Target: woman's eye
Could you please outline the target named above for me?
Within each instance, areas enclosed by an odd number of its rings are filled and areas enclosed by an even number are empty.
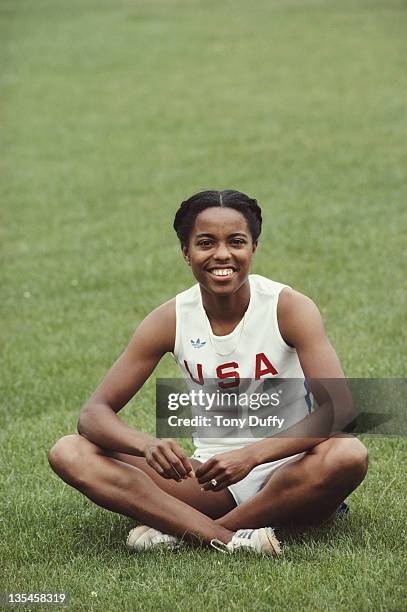
[[[203,240],[205,241],[201,241],[197,244],[200,246],[208,247],[209,246],[212,244],[211,241],[207,240]]]
[[[244,244],[244,240],[242,239],[234,239],[230,242],[232,242],[232,244],[236,244],[240,245]]]

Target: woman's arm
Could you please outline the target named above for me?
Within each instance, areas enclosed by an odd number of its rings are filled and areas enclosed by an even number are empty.
[[[147,448],[156,442],[155,438],[145,433],[139,432],[126,425],[116,414],[137,392],[151,374],[161,358],[166,352],[173,351],[175,339],[175,298],[157,308],[144,319],[135,332],[128,346],[109,371],[103,380],[81,410],[78,422],[78,432],[96,444],[106,449],[118,451],[134,455],[143,456]]]
[[[348,391],[343,371],[335,351],[326,336],[321,316],[317,307],[309,298],[288,288],[281,293],[278,304],[278,320],[280,332],[285,342],[296,349],[305,378],[309,381],[311,390],[317,401],[319,409],[285,432],[284,436],[275,436],[255,442],[235,451],[230,451],[214,456],[197,469],[196,475],[204,489],[219,490],[244,478],[255,466],[294,455],[310,449],[326,439],[335,431],[339,431],[353,419],[351,396]],[[223,483],[214,489],[209,481],[213,478]]]
[[[288,430],[293,437],[281,437],[277,436],[254,443],[250,447],[256,465],[286,457],[310,449],[329,437],[333,432],[342,430],[353,418],[352,401],[338,356],[327,337],[319,310],[311,299],[287,287],[281,294],[278,303],[278,320],[280,332],[286,343],[295,348],[304,374],[318,403],[319,409]],[[317,437],[318,433],[326,431],[326,435],[322,434]]]

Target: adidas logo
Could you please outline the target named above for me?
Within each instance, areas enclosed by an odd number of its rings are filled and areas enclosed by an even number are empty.
[[[203,341],[201,342],[199,338],[195,341],[191,339],[190,341],[193,347],[198,349],[203,347],[206,343],[207,342]]]

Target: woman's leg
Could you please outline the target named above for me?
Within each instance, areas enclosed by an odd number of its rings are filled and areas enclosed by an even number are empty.
[[[235,504],[229,491],[222,491],[210,496],[200,490],[200,486],[195,478],[188,478],[179,483],[173,480],[165,480],[147,464],[144,458],[118,453],[108,453],[80,435],[71,435],[60,439],[49,453],[49,461],[52,468],[65,482],[77,489],[101,507],[130,517],[164,532],[180,536],[189,536],[194,535],[206,542],[214,538],[228,543],[234,533],[216,522],[212,519],[221,516],[233,508]]]
[[[242,528],[256,528],[268,525],[272,527],[318,525],[329,519],[333,515],[340,504],[363,480],[367,471],[367,450],[361,442],[352,436],[337,436],[324,441],[305,454],[302,458],[282,466],[275,471],[261,490],[253,497],[217,520],[219,524],[231,530]]]

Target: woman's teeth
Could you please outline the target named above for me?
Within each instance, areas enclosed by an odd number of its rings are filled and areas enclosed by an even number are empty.
[[[229,268],[230,269],[213,269],[212,268],[211,273],[217,276],[228,276],[232,274],[233,274],[233,269]]]

